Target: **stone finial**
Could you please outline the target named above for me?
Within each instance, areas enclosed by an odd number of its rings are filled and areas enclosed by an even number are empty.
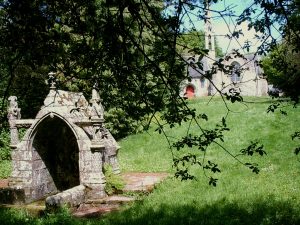
[[[98,82],[95,82],[93,86],[92,93],[92,99],[90,101],[91,103],[95,102],[98,103],[102,101],[98,92],[99,91],[99,87]]]
[[[104,117],[104,109],[101,103],[102,101],[102,99],[101,99],[97,89],[98,89],[98,85],[99,84],[95,83],[92,90],[92,98],[90,100],[91,105],[90,108],[90,114],[92,118],[95,117],[95,116],[100,118],[101,119],[105,118]]]
[[[49,74],[48,72],[48,77],[47,84],[49,85],[50,89],[50,90],[54,90],[56,89],[57,79],[55,77],[56,73],[52,72],[50,72]]]

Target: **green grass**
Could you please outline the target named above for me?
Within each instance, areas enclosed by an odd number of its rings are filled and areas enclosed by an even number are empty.
[[[300,163],[292,150],[300,143],[291,140],[291,134],[300,128],[300,112],[299,108],[294,109],[290,106],[285,108],[289,115],[284,116],[278,112],[268,114],[266,110],[271,100],[267,98],[247,98],[246,101],[257,101],[261,103],[233,104],[227,104],[231,111],[227,120],[231,130],[226,134],[224,146],[234,154],[238,154],[239,150],[247,146],[251,140],[259,140],[265,147],[267,155],[263,157],[258,156],[240,158],[245,162],[257,162],[261,169],[259,175],[255,174],[236,161],[221,149],[214,146],[208,149],[207,158],[219,164],[222,173],[218,176],[219,182],[216,188],[208,186],[208,181],[201,170],[196,168],[192,169],[193,174],[197,176],[197,181],[181,182],[175,179],[171,179],[162,184],[158,189],[139,205],[117,216],[106,218],[110,222],[120,224],[143,224],[145,220],[149,224],[300,224],[300,212],[299,208],[300,198]],[[120,159],[122,166],[128,170],[144,170],[159,171],[163,170],[172,172],[170,157],[170,151],[162,138],[155,133],[150,132],[131,136],[121,142],[122,149],[120,153]],[[208,122],[202,122],[202,127],[211,128],[226,114],[226,109],[222,101],[218,99],[207,105],[208,99],[199,99],[190,102],[190,106],[195,107],[197,112],[206,113],[209,118]],[[167,129],[167,136],[177,137],[187,132],[187,126],[183,125],[174,129]],[[189,128],[193,134],[198,132],[198,127],[194,124]],[[156,165],[151,165],[152,158]],[[129,157],[134,154],[136,157]],[[136,161],[137,156],[140,160]]]
[[[246,98],[247,101],[257,103],[237,104],[227,104],[232,111],[228,116],[228,126],[231,130],[225,134],[225,141],[224,146],[234,154],[238,153],[240,149],[248,145],[251,140],[259,140],[265,147],[267,155],[262,157],[258,156],[240,158],[245,162],[255,162],[259,164],[261,170],[259,174],[255,174],[232,158],[220,148],[213,146],[208,149],[207,158],[218,164],[222,172],[215,177],[219,178],[217,187],[208,186],[208,181],[199,167],[191,168],[191,172],[197,176],[197,180],[183,182],[171,177],[161,184],[149,195],[141,201],[137,202],[130,207],[125,207],[123,211],[110,214],[103,218],[78,220],[70,217],[65,212],[40,218],[33,218],[18,211],[0,210],[0,220],[12,225],[15,217],[16,223],[36,224],[85,224],[216,224],[280,224],[284,225],[293,224],[300,224],[300,163],[292,150],[300,143],[291,140],[291,134],[300,128],[300,109],[289,106],[284,109],[289,113],[285,117],[278,112],[267,114],[266,110],[271,100],[267,98]],[[152,127],[148,132],[130,136],[120,141],[121,149],[119,153],[119,160],[123,171],[137,171],[156,172],[161,171],[174,172],[172,165],[171,152],[163,135],[159,135]],[[213,128],[216,123],[220,122],[226,111],[224,104],[218,97],[208,104],[208,97],[189,101],[190,106],[196,108],[198,113],[207,113],[209,121],[201,121],[201,125],[205,128]],[[187,132],[187,123],[172,129],[166,129],[166,133],[173,141]],[[197,135],[198,129],[196,124],[191,124],[189,131]],[[184,152],[197,150],[194,149],[185,149]],[[173,154],[182,154],[175,150]]]

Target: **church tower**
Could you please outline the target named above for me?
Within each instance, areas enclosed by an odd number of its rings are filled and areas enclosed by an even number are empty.
[[[205,43],[205,49],[209,50],[206,58],[205,56],[206,60],[207,69],[211,69],[212,68],[216,58],[215,45],[215,35],[213,31],[211,20],[211,12],[210,10],[208,1],[206,1],[206,5],[204,23]],[[216,91],[212,83],[210,82],[208,82],[207,87],[207,95],[209,96],[215,94]],[[214,73],[211,79],[214,84],[217,83],[218,83],[218,78],[220,77],[215,74]]]
[[[216,55],[215,50],[215,38],[214,33],[212,28],[211,17],[211,13],[209,9],[209,5],[207,2],[205,13],[205,18],[204,22],[205,22],[204,26],[205,38],[205,48],[209,50],[208,54],[208,58],[215,60]]]

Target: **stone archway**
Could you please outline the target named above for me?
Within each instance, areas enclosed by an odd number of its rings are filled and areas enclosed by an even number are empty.
[[[9,114],[8,116],[10,125],[13,170],[9,183],[9,192],[13,194],[9,202],[30,202],[47,197],[46,202],[49,205],[62,205],[66,203],[74,206],[84,202],[85,199],[97,199],[105,196],[105,177],[102,170],[103,163],[109,163],[113,168],[114,173],[120,173],[117,157],[119,146],[111,134],[104,126],[103,109],[100,97],[95,88],[92,91],[92,98],[89,103],[81,93],[56,90],[55,83],[52,82],[49,93],[44,101],[44,105],[34,119],[21,119],[20,110],[16,101],[16,97],[10,97]],[[27,130],[20,142],[18,132],[19,127],[26,127]]]
[[[33,162],[33,177],[34,183],[40,187],[42,193],[50,193],[67,190],[80,184],[79,173],[79,149],[76,137],[73,131],[65,121],[56,116],[51,117],[47,116],[36,127],[31,140],[32,146],[32,151],[36,156]]]

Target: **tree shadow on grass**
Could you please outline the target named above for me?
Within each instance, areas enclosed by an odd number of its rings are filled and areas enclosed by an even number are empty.
[[[269,198],[264,200],[258,200],[247,205],[237,202],[230,203],[225,200],[221,200],[209,205],[198,206],[196,202],[190,205],[170,205],[162,203],[161,205],[152,207],[148,206],[143,202],[136,203],[130,208],[126,210],[108,215],[104,218],[84,219],[79,219],[73,218],[70,214],[63,211],[57,214],[48,215],[41,218],[35,218],[18,211],[0,208],[0,220],[1,224],[64,224],[90,224],[123,225],[121,224],[136,225],[156,224],[169,225],[182,224],[186,225],[190,224],[217,225],[246,225],[250,224],[261,225],[300,225],[300,211],[296,204],[292,204],[288,202],[277,201],[273,198]]]
[[[229,203],[225,201],[219,201],[211,205],[200,207],[190,205],[180,206],[175,206],[162,204],[158,207],[152,208],[147,208],[143,207],[143,203],[137,205],[133,208],[121,213],[117,213],[107,218],[108,219],[107,224],[129,224],[133,225],[138,224],[161,224],[165,225],[184,224],[223,225],[237,225],[252,224],[273,225],[277,224],[284,225],[300,225],[300,215],[298,207],[294,206],[288,202],[280,202],[273,199],[270,199],[265,201],[261,201],[245,205],[237,203]]]

